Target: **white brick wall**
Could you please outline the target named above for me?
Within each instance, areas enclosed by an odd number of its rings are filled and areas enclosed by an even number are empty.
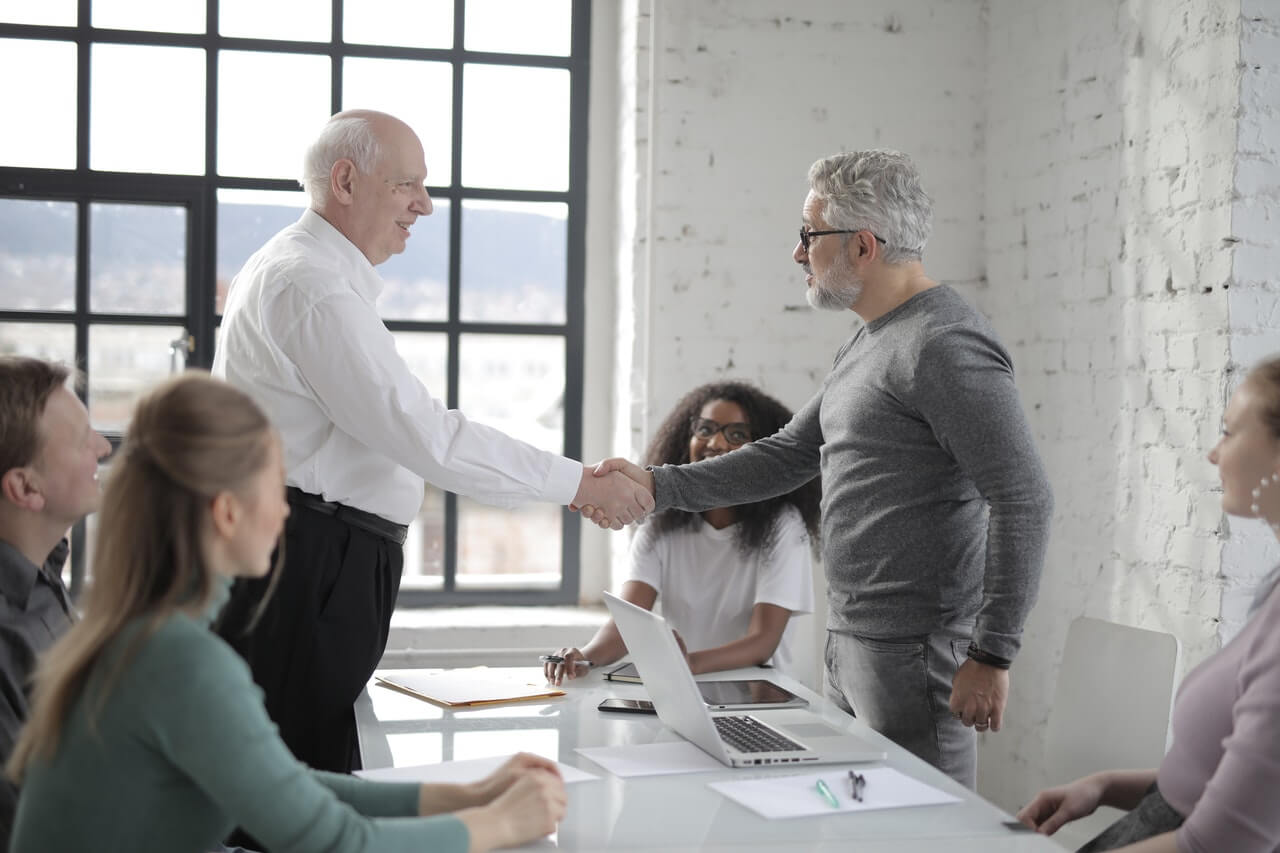
[[[1045,781],[1042,746],[1067,627],[1075,616],[1088,615],[1175,633],[1183,642],[1185,663],[1196,662],[1218,647],[1221,606],[1220,506],[1209,488],[1217,481],[1204,456],[1216,433],[1225,397],[1228,303],[1232,256],[1232,168],[1235,161],[1239,39],[1238,7],[1215,0],[1141,0],[1125,4],[1096,0],[1066,4],[993,0],[989,12],[987,164],[988,287],[980,301],[1012,346],[1019,379],[1059,502],[1039,604],[1028,623],[1025,648],[1015,667],[1007,730],[982,740],[979,787],[1006,808],[1014,808]]]
[[[988,0],[850,4],[836,0],[635,0],[634,31],[624,26],[618,61],[635,99],[620,109],[622,175],[635,184],[619,192],[619,355],[616,449],[636,454],[675,399],[693,385],[722,375],[755,380],[794,407],[809,397],[856,320],[803,308],[803,283],[790,259],[809,162],[837,149],[899,147],[917,159],[936,204],[935,231],[924,260],[931,275],[956,284],[990,316],[1014,356],[1021,393],[1056,490],[1057,508],[1046,576],[1015,671],[1006,731],[982,739],[979,788],[1006,808],[1014,809],[1044,782],[1042,746],[1067,625],[1084,614],[1175,633],[1184,643],[1184,669],[1210,653],[1241,624],[1250,584],[1278,550],[1264,534],[1223,518],[1206,452],[1215,439],[1232,376],[1264,354],[1279,351],[1280,188],[1275,173],[1280,125],[1280,32],[1274,0]]]

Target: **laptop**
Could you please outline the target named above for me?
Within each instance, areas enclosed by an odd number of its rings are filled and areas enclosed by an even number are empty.
[[[855,735],[839,730],[811,712],[799,709],[778,710],[759,715],[713,713],[706,704],[666,621],[658,615],[604,591],[604,600],[644,681],[644,685],[661,721],[686,739],[730,767],[754,767],[779,764],[815,764],[878,761],[886,758],[886,752]]]

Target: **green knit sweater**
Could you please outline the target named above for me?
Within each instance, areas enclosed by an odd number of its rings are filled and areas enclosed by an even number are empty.
[[[200,620],[176,614],[144,641],[126,665],[90,727],[86,697],[94,697],[106,667],[98,666],[70,715],[54,756],[31,764],[21,790],[10,853],[57,853],[86,850],[173,853],[206,853],[239,824],[275,853],[310,851],[466,851],[470,838],[465,826],[452,815],[417,819],[418,785],[385,784],[311,770],[293,758],[265,712],[261,694],[244,662]],[[127,632],[110,647],[103,660],[117,659],[132,632]],[[209,617],[226,601],[223,584]]]

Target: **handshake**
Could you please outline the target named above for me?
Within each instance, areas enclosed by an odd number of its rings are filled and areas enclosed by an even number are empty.
[[[580,486],[569,508],[602,528],[617,530],[628,524],[642,520],[654,507],[654,479],[652,473],[624,459],[611,458],[598,463],[593,469],[585,466]]]

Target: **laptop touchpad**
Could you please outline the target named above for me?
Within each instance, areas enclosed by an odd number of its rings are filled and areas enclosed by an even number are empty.
[[[845,733],[831,726],[820,723],[802,723],[800,724],[788,724],[781,727],[788,733],[802,739],[809,738],[835,737],[844,735]]]

